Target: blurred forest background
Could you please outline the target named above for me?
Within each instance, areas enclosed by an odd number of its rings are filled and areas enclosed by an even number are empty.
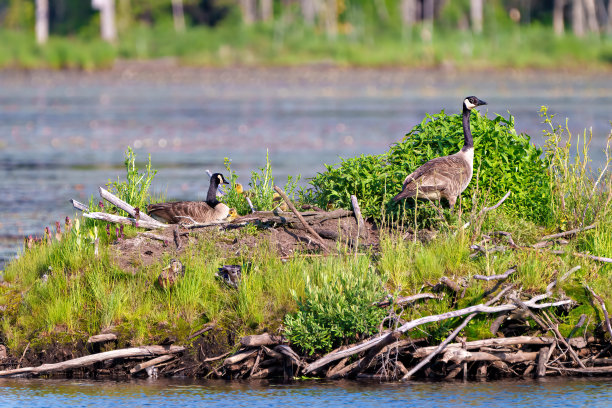
[[[89,70],[110,67],[116,59],[146,59],[174,57],[183,65],[291,65],[307,63],[368,66],[398,65],[416,67],[444,66],[464,68],[479,67],[503,67],[564,68],[605,67],[612,64],[612,0],[0,0],[0,67],[29,68],[76,68]]]

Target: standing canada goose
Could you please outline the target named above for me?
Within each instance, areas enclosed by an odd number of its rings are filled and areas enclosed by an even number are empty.
[[[147,206],[147,210],[148,214],[157,219],[168,223],[191,222],[198,222],[202,223],[223,220],[229,215],[230,208],[217,200],[217,191],[219,184],[230,184],[221,173],[214,173],[211,177],[210,184],[206,200],[201,202],[197,201],[187,201],[164,203],[151,204]]]
[[[406,197],[414,197],[432,200],[439,200],[444,197],[448,200],[450,208],[453,209],[459,195],[466,189],[470,182],[473,174],[473,159],[474,155],[472,134],[470,128],[470,118],[471,110],[477,106],[486,105],[486,102],[481,100],[474,96],[468,96],[463,102],[463,119],[464,145],[461,150],[453,155],[435,158],[427,162],[405,178],[402,191],[392,199],[396,202]]]

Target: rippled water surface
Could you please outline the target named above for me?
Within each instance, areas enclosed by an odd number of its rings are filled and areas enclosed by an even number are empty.
[[[323,163],[337,163],[339,156],[349,157],[364,153],[381,153],[429,114],[444,109],[449,113],[460,112],[463,97],[474,94],[489,102],[488,113],[515,114],[517,130],[530,134],[537,143],[542,143],[539,107],[545,104],[562,119],[568,117],[573,131],[592,126],[595,166],[604,161],[602,152],[612,119],[612,74],[499,73],[487,72],[461,73],[389,70],[350,70],[315,68],[281,69],[151,69],[131,65],[100,73],[0,72],[0,266],[18,252],[24,235],[41,235],[44,228],[75,213],[68,200],[72,198],[85,201],[109,180],[123,174],[123,151],[132,145],[141,161],[150,153],[154,168],[159,170],[153,189],[171,199],[203,199],[207,185],[204,170],[223,170],[223,157],[230,157],[243,183],[247,183],[251,171],[263,165],[268,149],[277,183],[283,184],[288,174],[309,177],[324,169]]]
[[[122,382],[88,382],[65,380],[0,380],[0,407],[115,407],[119,406],[140,407],[180,407],[195,406],[218,407],[334,407],[339,406],[362,407],[456,407],[461,406],[492,407],[564,407],[573,406],[608,407],[612,405],[612,381],[608,379],[561,379],[556,378],[537,381],[505,381],[486,383],[429,383],[385,384],[350,382],[307,382],[288,385],[261,383],[201,382],[171,380]]]

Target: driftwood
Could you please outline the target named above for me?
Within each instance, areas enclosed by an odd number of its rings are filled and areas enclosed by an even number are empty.
[[[252,347],[267,346],[276,345],[283,342],[283,338],[280,336],[276,336],[265,333],[260,335],[252,335],[241,338],[240,343],[243,347]]]
[[[383,301],[374,304],[380,307],[385,307],[390,306],[392,301],[394,305],[403,305],[409,303],[415,302],[416,300],[425,299],[441,299],[444,297],[440,295],[436,295],[432,293],[422,293],[404,297],[399,297],[396,299],[389,298]]]
[[[500,352],[472,352],[462,349],[453,349],[446,352],[441,361],[446,362],[452,361],[457,364],[464,362],[487,361],[491,362],[496,361],[502,361],[508,363],[513,363],[529,361],[535,361],[538,355],[538,352],[525,352],[519,351],[514,353]]]
[[[422,368],[438,354],[442,352],[446,347],[467,325],[471,320],[471,319],[477,315],[477,313],[472,313],[466,317],[462,323],[456,328],[453,331],[441,344],[424,359],[407,373],[403,376],[402,380],[407,380]],[[485,305],[488,306],[497,302],[506,292],[512,288],[512,286],[508,286],[492,299],[486,302]]]
[[[550,348],[548,347],[545,347],[541,348],[538,354],[538,362],[537,366],[536,377],[544,377],[546,373],[546,365],[548,361],[549,357],[549,352]]]
[[[0,371],[0,377],[4,377],[11,376],[29,374],[38,374],[75,369],[84,367],[96,363],[108,360],[123,358],[145,357],[159,355],[174,354],[183,352],[186,348],[178,346],[141,346],[143,347],[130,348],[104,352],[77,358],[54,364],[46,364],[36,367],[26,367],[18,369]]]
[[[99,193],[101,197],[115,206],[123,210],[128,213],[131,217],[136,218],[136,209],[132,206],[126,202],[117,197],[105,189],[99,186]],[[138,216],[141,221],[148,221],[161,224],[161,223],[142,211],[138,211]]]
[[[542,345],[547,346],[553,343],[555,339],[551,337],[516,336],[518,337],[496,338],[474,341],[463,343],[453,343],[448,345],[446,349],[455,349],[464,348],[467,350],[479,349],[485,347],[501,347],[523,345]],[[436,349],[438,346],[429,346],[427,347],[423,347],[418,349],[412,354],[414,358],[420,358],[424,357]]]
[[[139,372],[145,369],[165,362],[174,358],[176,357],[172,355],[163,355],[161,356],[153,359],[143,363],[140,363],[130,370],[130,374],[134,374]]]
[[[254,355],[258,351],[255,349],[248,349],[250,350],[243,351],[233,355],[232,356],[227,358],[223,363],[224,366],[229,366],[240,362]]]
[[[74,208],[80,211],[85,212],[89,211],[89,207],[83,203],[80,202],[74,199],[72,199],[70,200]]]
[[[564,237],[569,236],[567,235],[572,235],[585,231],[595,228],[596,224],[593,224],[583,228],[579,228],[559,233],[545,236],[541,238],[541,241],[546,241]]]
[[[127,225],[149,229],[155,229],[166,228],[169,226],[167,224],[163,224],[156,221],[155,223],[148,221],[142,221],[144,220],[137,221],[136,219],[100,212],[87,212],[82,215],[87,218],[96,219],[109,222]]]
[[[355,195],[351,195],[351,202],[356,220],[357,224],[358,236],[361,236],[365,233],[363,232],[367,233],[367,228],[366,228],[364,219],[362,215],[358,201]]]
[[[599,304],[604,314],[604,321],[605,319],[604,325],[612,341],[612,327],[611,325],[609,316],[603,298],[595,293],[587,284],[586,287]]]
[[[324,250],[328,250],[327,246],[321,237],[312,228],[305,220],[301,214],[297,210],[291,201],[282,189],[281,190],[278,186],[274,186],[274,190],[280,195],[287,204],[291,210],[296,216],[300,221],[304,227],[315,239],[321,246]]]
[[[473,279],[488,281],[495,280],[503,280],[507,279],[510,275],[516,272],[516,266],[509,269],[504,273],[502,274],[486,276],[484,275],[475,275],[474,274]]]
[[[95,335],[88,338],[87,344],[104,343],[118,340],[117,339],[117,336],[115,334],[109,333],[107,334],[103,334]]]
[[[397,329],[401,334],[411,329],[427,323],[431,323],[474,313],[496,313],[513,310],[518,307],[513,304],[506,304],[498,306],[487,306],[482,304],[444,313],[438,315],[426,316],[406,323]],[[305,367],[304,374],[307,374],[329,363],[345,357],[365,351],[382,341],[389,334],[373,338],[362,344],[349,349],[329,354]],[[539,304],[535,302],[549,295],[540,295],[539,297],[535,297],[524,303],[531,308],[542,308],[560,306],[570,304],[572,301],[568,299],[554,302]]]

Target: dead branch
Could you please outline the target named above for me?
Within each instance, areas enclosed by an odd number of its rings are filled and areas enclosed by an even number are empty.
[[[541,238],[541,241],[545,241],[563,237],[570,235],[572,235],[592,229],[596,227],[596,226],[597,225],[593,224],[583,228],[579,228],[559,233],[545,236]]]
[[[304,219],[304,218],[297,210],[291,201],[282,189],[281,190],[278,186],[274,186],[274,190],[280,195],[287,204],[291,210],[296,216],[300,221],[304,227],[311,235],[315,237],[315,238],[324,250],[327,251],[328,249],[324,241],[312,228]]]
[[[89,211],[89,207],[86,205],[74,199],[72,199],[70,200],[74,208],[78,210],[83,212],[87,212]]]
[[[487,281],[496,280],[503,280],[507,279],[510,275],[516,272],[516,266],[515,266],[513,267],[512,267],[502,274],[486,276],[484,275],[474,275],[472,278],[474,279]]]
[[[149,367],[155,366],[159,364],[163,363],[174,358],[174,356],[172,355],[163,355],[161,356],[153,359],[143,363],[141,363],[137,365],[130,370],[130,374],[134,374],[139,372]]]
[[[275,336],[268,333],[264,333],[259,335],[253,335],[242,337],[240,341],[241,345],[245,347],[252,347],[267,346],[276,345],[283,342],[283,338],[280,336]]]
[[[209,323],[208,323],[201,329],[191,334],[191,335],[187,337],[187,340],[190,340],[203,334],[206,332],[211,330],[216,327],[216,322],[214,321]]]
[[[99,193],[101,197],[115,206],[123,210],[128,213],[131,217],[136,218],[136,209],[131,205],[117,197],[105,189],[99,186]],[[139,215],[140,221],[149,221],[154,223],[158,223],[158,221],[142,211],[139,211]]]
[[[223,365],[226,366],[232,365],[242,361],[250,357],[256,353],[258,349],[247,349],[249,350],[239,352],[239,353],[233,355],[224,360]]]
[[[490,207],[483,207],[477,215],[477,217],[478,217],[488,212],[496,209],[510,196],[511,192],[511,190],[509,190],[494,206]],[[470,222],[467,222],[462,226],[462,230],[463,229],[467,228],[470,224]]]
[[[415,302],[416,300],[423,299],[441,299],[444,297],[441,295],[439,296],[432,293],[421,293],[413,295],[404,297],[400,297],[396,299],[389,298],[380,302],[374,303],[374,305],[381,307],[385,307],[390,306],[391,302],[395,305],[403,305],[409,303]]]
[[[597,301],[600,305],[604,314],[605,324],[606,329],[611,338],[611,342],[612,340],[612,327],[611,325],[609,316],[603,298],[595,293],[587,284],[586,287],[592,295]]]
[[[151,229],[155,229],[166,228],[169,226],[158,222],[142,221],[144,220],[137,221],[136,219],[100,212],[89,212],[82,215],[87,218],[96,219],[109,222],[133,226],[142,228]]]
[[[522,345],[550,345],[556,340],[552,337],[516,336],[518,337],[498,338],[494,338],[463,343],[454,343],[447,345],[446,349],[457,349],[465,347],[466,350],[471,350],[480,349],[484,347],[500,347]],[[435,350],[439,346],[429,346],[427,347],[423,347],[416,350],[411,354],[415,358],[421,358],[426,356]]]
[[[612,258],[603,257],[589,254],[579,253],[575,252],[567,253],[563,251],[559,250],[551,250],[550,252],[557,255],[564,255],[569,254],[578,257],[586,258],[597,261],[607,263],[612,263]]]
[[[77,358],[58,363],[50,364],[46,364],[36,367],[26,367],[18,369],[0,371],[0,377],[28,374],[37,374],[81,368],[95,363],[113,359],[124,358],[143,357],[159,355],[174,354],[183,352],[186,348],[178,346],[156,346],[146,346],[109,351]]]
[[[538,355],[538,352],[525,352],[519,351],[514,353],[502,352],[472,352],[462,349],[453,349],[445,353],[441,361],[446,362],[452,361],[456,364],[464,362],[489,361],[491,362],[496,361],[502,361],[506,363],[515,363],[529,361],[535,361]]]
[[[411,329],[424,324],[435,322],[458,317],[474,313],[498,313],[513,310],[518,307],[513,304],[506,304],[498,306],[487,306],[483,304],[473,306],[436,315],[422,317],[406,323],[396,330],[404,333]],[[355,354],[365,351],[374,346],[384,339],[388,334],[375,337],[359,345],[346,350],[328,354],[320,359],[308,365],[304,370],[305,375],[333,361]],[[555,302],[537,304],[534,298],[524,303],[531,308],[542,308],[560,306],[570,304],[572,301],[568,299]]]
[[[367,233],[367,229],[365,227],[365,222],[361,212],[360,207],[358,203],[358,201],[355,195],[351,195],[351,202],[356,220],[357,224],[358,236],[362,236],[364,231]]]
[[[147,232],[142,232],[137,235],[139,235],[148,238],[164,242],[166,241],[166,238],[162,236],[155,234]]]
[[[102,334],[96,335],[89,337],[89,338],[87,342],[89,344],[104,343],[108,342],[115,341],[117,340],[117,336],[115,334],[109,333],[107,334]]]
[[[443,351],[450,342],[459,334],[461,330],[467,326],[471,319],[477,315],[477,313],[473,313],[468,315],[460,325],[435,349],[425,358],[414,367],[406,374],[402,377],[402,381],[406,381],[423,367],[430,361],[438,354]],[[488,306],[498,301],[506,292],[512,288],[511,284],[505,288],[497,295],[492,299],[486,302],[485,305]]]
[[[357,365],[347,373],[349,378],[354,378],[369,366],[371,362],[381,350],[385,347],[398,340],[401,334],[400,332],[394,331],[387,336],[385,341],[380,342],[376,346],[371,348],[362,359],[359,360]]]

